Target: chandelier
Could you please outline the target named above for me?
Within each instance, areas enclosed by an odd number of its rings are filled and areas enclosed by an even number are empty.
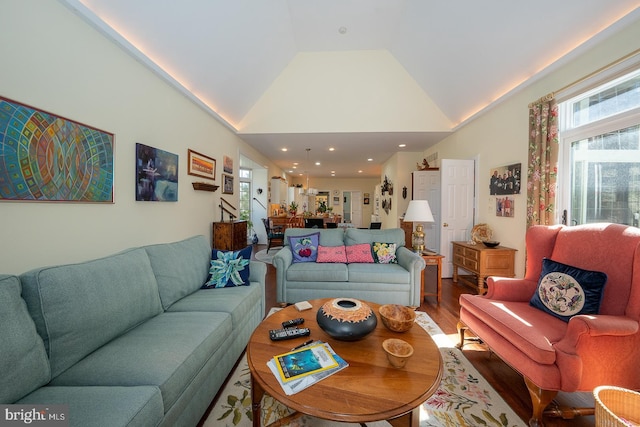
[[[309,172],[307,168],[306,173],[306,187],[301,194],[303,195],[310,196],[314,196],[318,194],[318,190],[314,188],[311,188],[309,184]],[[307,156],[307,166],[309,167],[311,164],[309,158],[309,154],[311,150],[310,148],[306,148]]]

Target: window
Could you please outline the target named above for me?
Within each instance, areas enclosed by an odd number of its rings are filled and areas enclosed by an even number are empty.
[[[638,226],[640,218],[640,69],[634,71],[560,103],[560,172],[558,184],[558,195],[561,200],[559,214],[566,213],[566,223],[577,224],[596,222],[610,222]]]
[[[252,230],[251,209],[251,186],[252,174],[250,169],[245,169],[239,168],[239,218],[247,221],[247,232],[248,236],[252,236],[253,232]]]

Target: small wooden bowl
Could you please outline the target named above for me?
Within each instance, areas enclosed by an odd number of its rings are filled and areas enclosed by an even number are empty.
[[[406,364],[409,358],[413,355],[414,349],[410,344],[403,340],[392,338],[383,341],[382,346],[387,355],[387,357],[391,365],[396,368],[403,368]]]
[[[396,304],[387,304],[381,306],[379,309],[379,313],[383,323],[389,330],[396,332],[404,332],[408,330],[413,326],[416,316],[415,311],[407,307]]]

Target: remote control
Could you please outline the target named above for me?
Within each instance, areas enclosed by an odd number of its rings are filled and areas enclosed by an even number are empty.
[[[281,323],[283,328],[287,328],[300,325],[300,324],[304,323],[304,319],[303,318],[299,318],[295,319],[289,320]]]
[[[310,328],[285,328],[283,329],[277,329],[269,331],[270,338],[272,341],[276,341],[292,339],[299,337],[306,336],[310,335]]]

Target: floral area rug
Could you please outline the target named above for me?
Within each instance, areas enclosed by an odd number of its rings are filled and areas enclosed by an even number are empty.
[[[439,347],[443,358],[443,376],[439,389],[421,406],[420,427],[470,427],[481,426],[526,427],[526,423],[521,420],[464,356],[431,318],[425,312],[417,312],[416,323],[427,331]],[[250,375],[245,354],[242,358],[204,424],[204,427],[250,427],[252,423],[250,388]],[[266,394],[262,403],[262,426],[267,425],[293,412]],[[359,425],[324,420],[304,415],[284,425],[288,427],[354,427]],[[391,426],[385,420],[366,424],[370,427],[384,427]]]

